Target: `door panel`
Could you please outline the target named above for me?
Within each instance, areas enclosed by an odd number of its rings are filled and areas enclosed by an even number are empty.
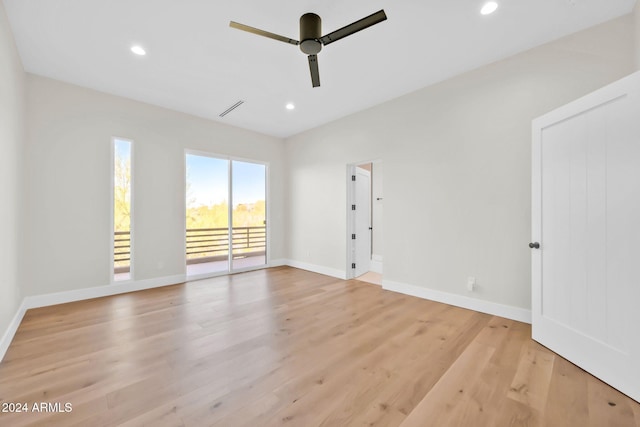
[[[640,255],[640,129],[638,117],[640,110],[638,83],[640,78],[639,73],[605,88],[534,121],[532,238],[540,243],[540,249],[532,252],[533,324],[533,338],[637,400],[640,396],[640,337],[635,328],[640,322],[640,311],[634,307],[640,300],[640,279],[636,273]]]
[[[235,270],[266,265],[266,165],[239,161],[232,161],[232,193],[231,197],[233,209],[232,214],[232,246],[231,269]]]
[[[185,159],[186,167],[186,267],[188,277],[206,274],[228,272],[229,268],[228,232],[229,228],[229,211],[228,200],[229,178],[229,160],[200,155],[187,154]]]

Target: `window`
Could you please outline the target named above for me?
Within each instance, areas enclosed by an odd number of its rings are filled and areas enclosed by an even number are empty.
[[[113,138],[113,191],[112,195],[113,209],[113,281],[132,280],[131,256],[132,240],[132,173],[132,142],[125,139]]]

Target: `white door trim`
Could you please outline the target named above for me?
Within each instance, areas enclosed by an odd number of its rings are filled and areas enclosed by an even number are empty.
[[[352,179],[352,176],[356,175],[356,167],[360,165],[371,164],[375,172],[375,165],[383,161],[375,158],[375,160],[368,160],[347,164],[346,171],[346,185],[347,189],[346,194],[346,249],[345,276],[347,280],[355,277],[356,270],[352,268],[352,264],[356,262],[356,252],[355,243],[351,236],[356,233],[355,216],[351,208],[352,204],[356,204],[356,194],[355,183]],[[382,259],[380,256],[376,265],[380,273],[382,272]],[[373,231],[370,237],[370,247],[373,247]],[[373,189],[373,182],[370,176],[370,189]],[[373,198],[370,201],[370,209],[373,209]],[[371,264],[369,269],[371,271]]]

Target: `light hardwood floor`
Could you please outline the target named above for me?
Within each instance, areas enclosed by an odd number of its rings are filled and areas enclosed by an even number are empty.
[[[640,426],[640,405],[529,339],[530,325],[395,293],[356,280],[346,281],[291,268],[282,267],[28,311],[0,368],[0,401],[8,402],[73,404],[70,413],[0,413],[0,425],[85,426],[121,425],[128,426],[402,426],[555,426],[597,427],[608,426]]]

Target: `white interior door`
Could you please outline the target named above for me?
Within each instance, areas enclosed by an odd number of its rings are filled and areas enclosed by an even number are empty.
[[[640,400],[640,287],[640,141],[640,72],[535,120],[533,124],[533,163],[532,238],[541,246],[532,250],[533,324],[533,338],[574,363],[636,400]]]
[[[360,276],[370,270],[371,254],[371,194],[370,171],[356,167],[355,172],[356,179],[355,184],[355,203],[356,207],[355,214],[355,232],[356,236],[355,243],[355,277]]]

